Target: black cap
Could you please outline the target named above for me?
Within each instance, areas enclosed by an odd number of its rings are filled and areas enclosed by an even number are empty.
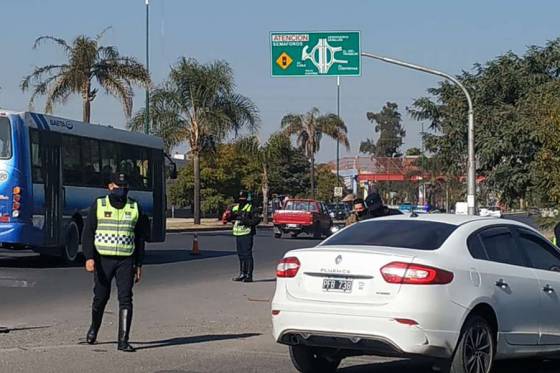
[[[128,182],[128,178],[126,174],[122,173],[114,173],[111,178],[111,183],[113,183],[121,187],[127,187],[129,183]]]

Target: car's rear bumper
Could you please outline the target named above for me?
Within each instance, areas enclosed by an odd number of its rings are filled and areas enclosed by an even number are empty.
[[[275,224],[274,227],[276,229],[283,232],[294,232],[298,233],[303,232],[309,232],[313,230],[314,226],[313,224],[287,223],[285,224]]]
[[[273,316],[273,333],[277,343],[290,344],[301,344],[320,347],[331,347],[360,352],[366,354],[403,357],[419,355],[436,358],[451,358],[459,333],[454,331],[428,330],[424,329],[420,326],[412,326],[401,324],[390,318],[290,311],[282,311],[280,307],[273,306],[273,309],[281,310],[278,315]]]

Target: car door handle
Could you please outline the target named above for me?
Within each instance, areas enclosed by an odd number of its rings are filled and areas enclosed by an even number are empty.
[[[497,286],[502,289],[506,289],[508,286],[508,285],[503,279],[499,279],[496,283],[496,287]]]
[[[543,291],[549,294],[553,293],[554,291],[554,290],[548,283],[543,289]]]

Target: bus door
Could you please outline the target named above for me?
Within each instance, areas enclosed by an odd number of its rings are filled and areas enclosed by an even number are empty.
[[[166,223],[166,214],[165,171],[165,164],[162,150],[153,150],[152,152],[153,168],[152,166],[153,174],[152,180],[153,184],[153,199],[152,224],[150,238],[150,242],[161,242],[165,241]]]
[[[61,137],[59,134],[47,131],[41,131],[42,165],[44,171],[45,201],[45,223],[44,228],[46,246],[57,246],[61,244],[62,231],[62,224],[64,201],[64,189],[62,185],[62,170],[61,147]]]

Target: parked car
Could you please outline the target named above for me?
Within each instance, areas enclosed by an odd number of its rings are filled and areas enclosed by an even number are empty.
[[[326,206],[329,213],[329,214],[333,220],[338,221],[342,221],[346,220],[351,212],[351,209],[349,205],[345,203],[333,203],[331,204],[327,204]]]
[[[229,221],[231,217],[232,211],[232,207],[230,206],[228,206],[222,215],[221,219],[223,224],[226,225]]]
[[[302,233],[310,234],[317,238],[330,235],[330,230],[332,223],[332,219],[323,203],[314,200],[304,199],[294,199],[287,201],[283,209],[275,211],[273,216],[274,232],[274,237],[281,238],[283,234],[290,233],[292,237],[296,237]]]
[[[489,373],[496,359],[537,357],[560,352],[560,261],[560,251],[534,229],[520,222],[462,215],[425,214],[416,216],[400,215],[362,221],[339,231],[316,247],[289,251],[277,266],[277,283],[272,305],[273,334],[278,343],[288,345],[294,366],[301,372],[334,372],[343,358],[364,354],[397,357],[418,357],[449,361],[453,373]]]
[[[488,207],[484,208],[480,208],[479,215],[485,217],[494,217],[501,218],[502,216],[502,214],[500,208],[496,207]]]

